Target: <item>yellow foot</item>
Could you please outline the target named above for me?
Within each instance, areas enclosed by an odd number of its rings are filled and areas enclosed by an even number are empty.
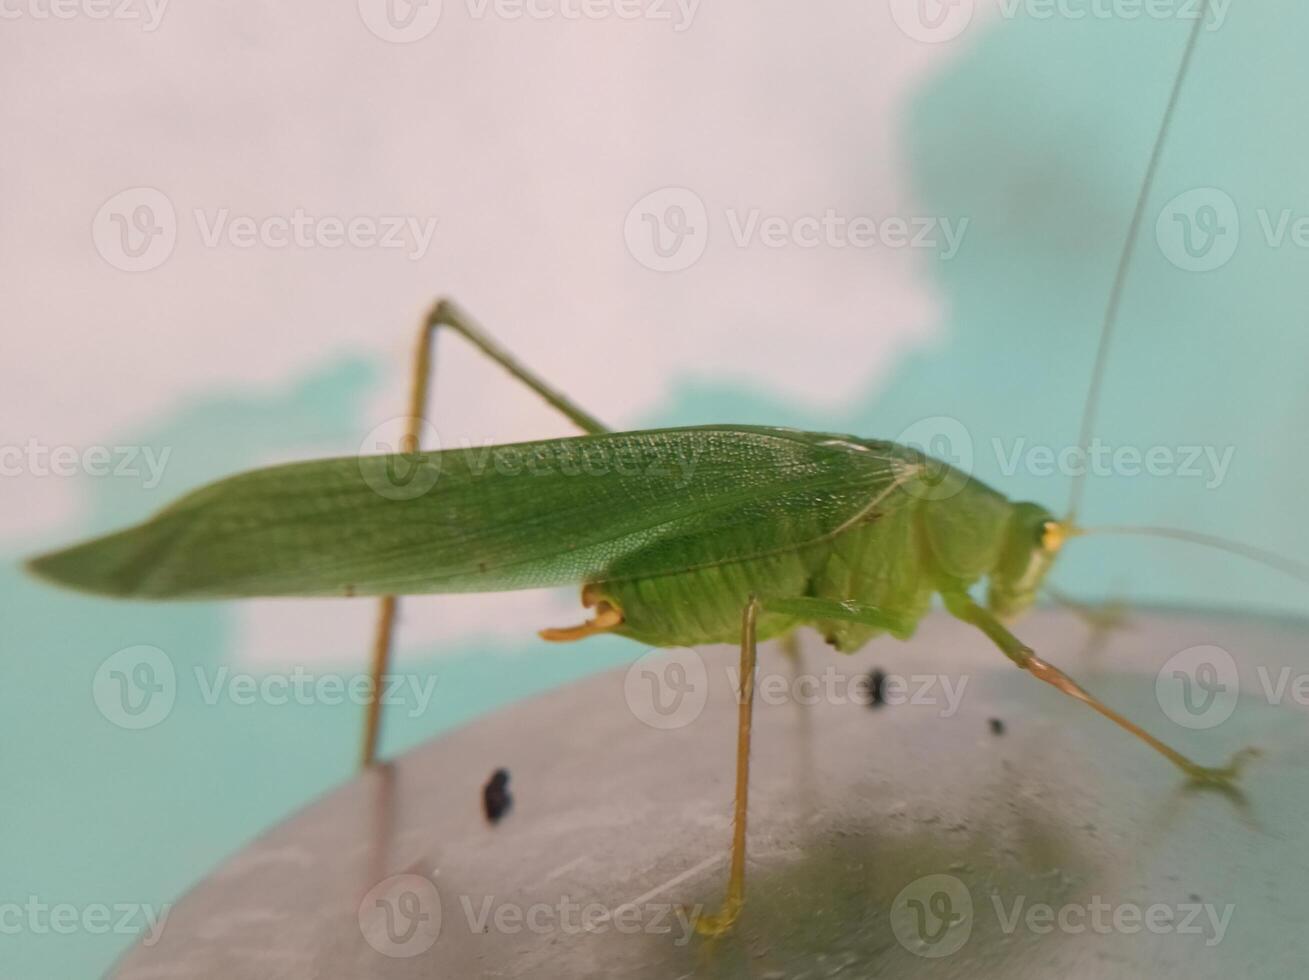
[[[1238,791],[1235,783],[1246,763],[1261,753],[1257,748],[1250,747],[1241,750],[1234,755],[1226,767],[1206,767],[1191,765],[1183,767],[1191,783],[1199,787],[1214,788],[1225,791],[1233,792]]]
[[[589,636],[610,631],[621,625],[623,621],[622,613],[607,602],[601,600],[596,606],[596,612],[593,618],[577,626],[562,628],[549,628],[540,630],[538,634],[542,639],[553,642],[569,642],[579,640]]]
[[[729,897],[724,903],[717,914],[710,916],[697,916],[694,923],[696,933],[707,938],[718,938],[730,932],[738,917],[743,906],[743,899]]]

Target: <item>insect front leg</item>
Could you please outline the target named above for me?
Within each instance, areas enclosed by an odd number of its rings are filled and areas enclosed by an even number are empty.
[[[420,432],[429,406],[434,347],[437,333],[441,328],[448,328],[468,341],[471,345],[589,435],[608,431],[606,426],[518,361],[450,300],[438,299],[421,324],[412,377],[406,430],[400,448],[402,454],[418,453]],[[397,596],[383,596],[380,601],[371,659],[371,682],[365,717],[361,764],[366,767],[375,762],[380,730],[381,714],[380,695],[382,680],[389,663],[398,606]]]
[[[1015,636],[991,613],[980,606],[966,593],[943,593],[945,604],[952,615],[982,630],[1014,663],[1034,676],[1090,707],[1146,743],[1179,767],[1195,783],[1233,791],[1235,781],[1244,763],[1257,754],[1257,749],[1247,748],[1237,753],[1225,768],[1200,766],[1097,699],[1057,668],[1041,659]]]

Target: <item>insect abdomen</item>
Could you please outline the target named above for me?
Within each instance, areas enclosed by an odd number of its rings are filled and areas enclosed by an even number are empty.
[[[679,573],[611,581],[595,587],[596,594],[622,610],[624,623],[616,632],[644,643],[656,646],[685,646],[706,643],[737,642],[740,638],[742,609],[750,594],[803,595],[808,583],[810,570],[803,554],[794,551],[736,562],[722,563]],[[792,618],[765,614],[758,621],[758,635],[762,640],[779,634],[795,625]]]
[[[739,639],[742,608],[751,594],[762,598],[812,596],[839,600],[853,599],[892,611],[915,623],[928,608],[932,585],[925,572],[915,506],[910,505],[860,524],[832,538],[801,549],[663,575],[614,580],[592,587],[596,597],[605,599],[622,611],[624,623],[616,632],[655,646],[678,646],[702,643],[735,642]],[[811,623],[839,650],[852,653],[878,632],[875,628],[846,623]],[[778,635],[797,624],[791,617],[768,614],[766,603],[758,627],[760,639]]]

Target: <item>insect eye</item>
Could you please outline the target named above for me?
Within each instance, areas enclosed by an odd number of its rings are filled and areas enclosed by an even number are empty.
[[[1055,552],[1060,548],[1066,536],[1063,526],[1058,521],[1048,520],[1043,522],[1038,526],[1037,543],[1042,549],[1048,552]]]

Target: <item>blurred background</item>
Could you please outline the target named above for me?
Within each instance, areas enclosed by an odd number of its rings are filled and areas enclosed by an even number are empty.
[[[370,600],[141,605],[80,597],[41,586],[20,571],[22,557],[143,518],[186,490],[237,470],[290,459],[380,451],[396,440],[418,319],[436,295],[451,295],[526,362],[613,427],[735,422],[782,424],[918,442],[952,457],[1010,496],[1066,507],[1068,466],[1113,266],[1196,4],[1009,0],[846,2],[807,8],[771,0],[446,0],[236,5],[15,1],[0,32],[4,381],[0,388],[0,787],[0,905],[22,907],[0,934],[2,975],[70,977],[101,972],[149,927],[59,929],[31,907],[162,908],[251,837],[353,773],[362,711],[346,690],[363,669],[376,605]],[[1211,5],[1142,230],[1109,371],[1083,520],[1180,525],[1309,558],[1304,520],[1309,195],[1303,169],[1309,138],[1292,116],[1309,74],[1300,49],[1309,11],[1287,2]],[[574,592],[406,599],[398,638],[402,684],[388,713],[383,749],[391,755],[486,711],[642,653],[622,639],[546,648],[533,631],[578,619]],[[1053,578],[1075,597],[1302,613],[1304,588],[1256,566],[1170,542],[1104,538],[1074,542]],[[439,348],[434,437],[445,447],[566,434],[568,426],[452,339]],[[125,692],[143,662],[162,696],[135,702]]]

